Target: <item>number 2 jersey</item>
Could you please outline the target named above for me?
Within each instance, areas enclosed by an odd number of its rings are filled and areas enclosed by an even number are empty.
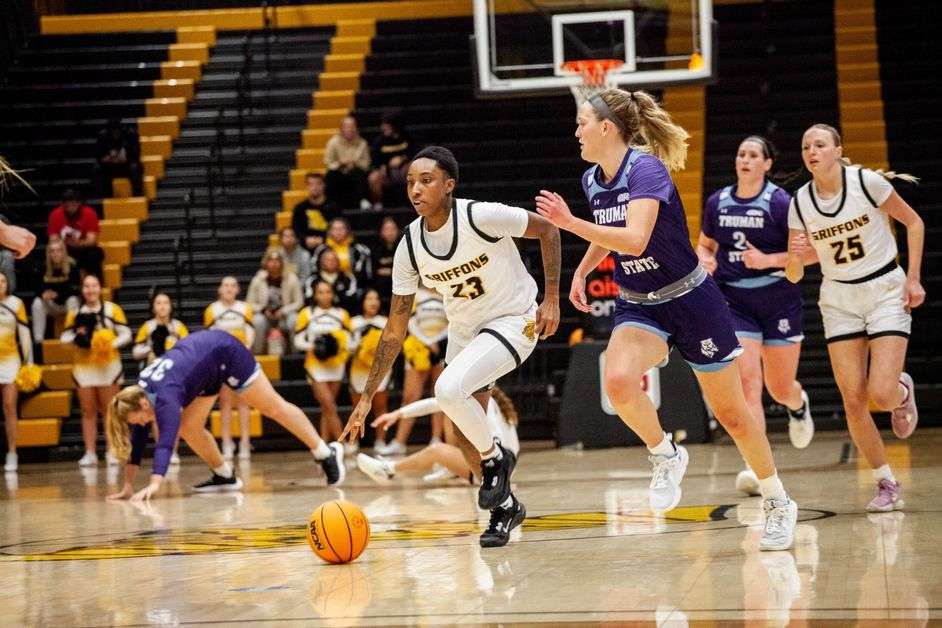
[[[842,167],[842,188],[834,198],[820,199],[812,181],[801,187],[794,195],[789,211],[789,228],[807,232],[810,243],[816,251],[824,278],[840,281],[854,281],[874,273],[895,262],[898,253],[896,241],[889,224],[889,216],[879,208],[891,195],[893,188],[889,181],[871,170],[856,166]]]
[[[525,267],[513,238],[524,236],[529,220],[527,210],[498,203],[455,199],[448,219],[440,229],[428,233],[424,217],[409,224],[395,252],[393,274],[393,293],[399,295],[413,295],[419,290],[419,280],[442,295],[446,315],[450,324],[468,333],[499,317],[524,314],[534,305],[538,290],[535,282]]]

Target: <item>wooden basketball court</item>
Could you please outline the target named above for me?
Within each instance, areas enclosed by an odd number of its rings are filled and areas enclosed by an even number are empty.
[[[476,509],[476,489],[458,483],[430,486],[411,476],[388,488],[378,487],[352,467],[343,489],[328,490],[308,454],[259,454],[241,470],[247,485],[244,494],[190,495],[187,487],[207,474],[200,462],[189,456],[169,485],[170,494],[145,505],[105,502],[109,470],[81,471],[74,464],[24,465],[0,490],[0,625],[102,626],[107,625],[357,625],[624,622],[678,626],[709,621],[771,625],[828,620],[833,623],[922,625],[942,617],[941,482],[942,478],[942,430],[922,430],[909,442],[888,441],[892,465],[898,471],[908,508],[901,512],[869,515],[862,509],[874,492],[871,476],[838,434],[820,434],[807,450],[796,451],[780,437],[774,443],[781,475],[801,509],[794,550],[761,554],[757,548],[761,516],[759,498],[741,498],[732,486],[741,461],[730,444],[693,446],[681,506],[662,519],[647,513],[648,464],[641,448],[592,451],[524,450],[515,479],[517,493],[528,508],[528,519],[506,548],[481,550],[476,537],[487,518]],[[320,502],[341,496],[360,505],[370,518],[373,534],[369,547],[355,564],[324,565],[308,548],[303,534],[307,516]]]

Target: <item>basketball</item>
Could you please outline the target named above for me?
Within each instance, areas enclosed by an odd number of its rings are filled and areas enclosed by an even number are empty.
[[[367,546],[370,536],[370,527],[366,516],[358,506],[346,500],[332,500],[319,505],[308,519],[307,539],[311,548],[320,558],[329,563],[338,564],[351,562],[357,558]]]

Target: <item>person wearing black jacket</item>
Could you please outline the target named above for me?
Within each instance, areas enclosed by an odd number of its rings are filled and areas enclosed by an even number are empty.
[[[46,258],[45,267],[35,283],[38,287],[37,295],[32,302],[31,307],[33,337],[36,342],[44,340],[48,316],[64,316],[69,309],[78,309],[80,304],[78,299],[80,281],[78,268],[74,260],[68,256],[64,242],[59,239],[51,239],[46,247]]]
[[[96,157],[98,164],[99,181],[101,198],[112,197],[112,179],[124,177],[130,180],[134,196],[142,196],[142,171],[140,161],[140,144],[138,134],[134,129],[124,126],[119,118],[109,120],[106,127],[100,131],[97,138]]]
[[[383,306],[388,310],[392,292],[392,271],[394,256],[401,233],[395,220],[391,217],[386,217],[383,221],[379,233],[379,242],[371,250],[372,274],[372,284],[379,294]]]
[[[316,269],[308,278],[305,285],[305,302],[309,304],[313,302],[315,289],[318,282],[323,281],[332,287],[334,291],[334,305],[349,311],[357,311],[358,303],[358,282],[353,274],[344,272],[341,268],[336,252],[331,249],[327,248],[319,256]]]

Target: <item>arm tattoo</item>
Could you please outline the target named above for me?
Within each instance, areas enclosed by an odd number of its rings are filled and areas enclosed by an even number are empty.
[[[364,397],[371,399],[400,352],[407,329],[409,318],[411,314],[414,295],[394,295],[391,302],[389,319],[380,339],[363,392]]]
[[[554,225],[550,230],[544,231],[541,235],[540,239],[544,273],[545,287],[544,294],[551,291],[558,293],[559,288],[561,261],[561,253],[560,232]]]

